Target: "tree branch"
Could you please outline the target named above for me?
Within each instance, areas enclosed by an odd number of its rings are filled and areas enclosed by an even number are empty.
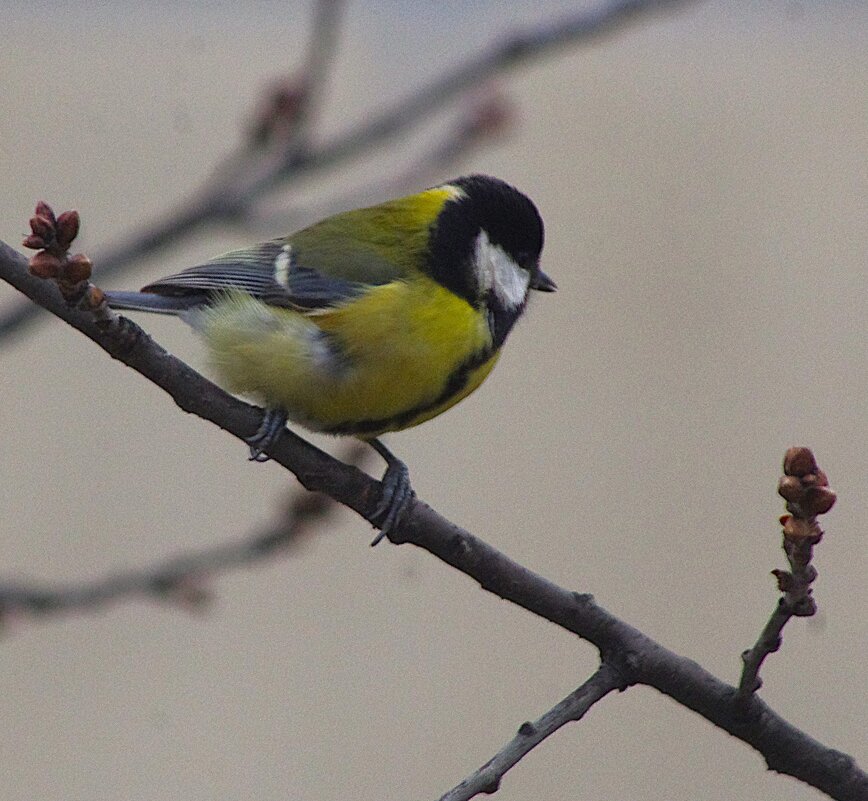
[[[811,586],[818,573],[811,563],[814,548],[824,536],[816,517],[829,511],[835,503],[836,495],[830,488],[825,473],[819,468],[811,451],[807,448],[793,447],[788,450],[784,460],[784,476],[780,479],[778,492],[787,502],[788,515],[783,516],[780,521],[783,527],[783,546],[791,571],[773,570],[779,589],[783,594],[754,646],[742,653],[744,666],[738,689],[738,698],[743,700],[762,686],[759,672],[765,658],[779,649],[783,628],[793,616],[806,617],[816,614],[816,604],[812,596]]]
[[[413,543],[476,580],[483,589],[520,606],[593,643],[600,651],[604,661],[619,672],[625,685],[640,684],[651,686],[756,749],[771,769],[799,779],[842,801],[864,801],[868,796],[868,777],[850,756],[823,745],[783,719],[754,694],[742,701],[734,687],[721,681],[691,660],[675,654],[596,604],[591,596],[567,590],[531,571],[439,515],[417,497],[389,538],[394,544]],[[260,423],[261,411],[227,394],[166,351],[130,322],[132,337],[100,329],[89,313],[67,306],[53,283],[29,276],[24,258],[0,241],[0,277],[93,340],[111,356],[122,361],[168,392],[181,408],[210,421],[241,439],[252,435]],[[343,464],[286,429],[267,454],[295,474],[305,488],[325,493],[371,521],[380,496],[380,483],[353,467]]]
[[[616,670],[604,662],[589,679],[536,721],[523,723],[514,738],[501,749],[489,761],[451,790],[441,797],[440,801],[467,801],[480,794],[492,794],[498,790],[503,776],[534,748],[567,723],[580,720],[594,704],[616,689],[623,689],[622,679]]]

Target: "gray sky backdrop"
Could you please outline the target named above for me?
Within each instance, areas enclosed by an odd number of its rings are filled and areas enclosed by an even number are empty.
[[[608,608],[730,682],[776,600],[770,569],[781,566],[775,488],[785,447],[812,445],[840,495],[817,555],[819,616],[789,625],[782,650],[765,668],[763,698],[793,723],[866,764],[868,628],[866,621],[866,253],[868,249],[868,12],[864,3],[707,2],[547,58],[498,81],[519,106],[519,127],[512,138],[470,156],[447,175],[483,170],[512,181],[536,199],[548,226],[544,265],[561,290],[536,300],[484,388],[438,420],[389,440],[410,466],[418,494],[447,516],[558,583],[595,595]],[[489,757],[523,721],[542,713],[586,678],[597,662],[591,646],[481,591],[465,578],[412,547],[369,549],[370,528],[345,511],[327,531],[284,559],[218,579],[214,606],[201,615],[134,601],[91,615],[7,622],[0,646],[1,799],[52,801],[268,799],[420,799],[437,797]],[[6,3],[0,63],[0,239],[18,244],[36,198],[82,212],[84,250],[115,240],[180,200],[234,144],[262,82],[298,63],[309,21],[307,3],[131,4]],[[176,409],[167,397],[68,328],[51,321],[0,353],[0,572],[3,578],[80,581],[249,532],[273,518],[292,478],[279,467],[249,465],[243,444]],[[817,792],[766,772],[757,754],[649,689],[605,699],[583,722],[559,733],[508,775],[498,799],[809,801]],[[323,137],[404,94],[515,25],[550,19],[574,3],[350,3],[322,127]],[[212,229],[106,285],[130,288],[266,233]],[[422,128],[365,165],[339,169],[288,196],[300,205],[410,161],[415,148],[437,140]],[[201,348],[175,320],[140,318],[161,343],[202,367]],[[0,306],[16,300],[3,285]]]

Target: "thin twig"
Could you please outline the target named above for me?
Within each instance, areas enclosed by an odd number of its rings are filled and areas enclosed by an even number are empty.
[[[596,604],[592,597],[565,589],[523,566],[446,519],[417,498],[411,502],[399,526],[388,534],[393,544],[412,543],[476,580],[485,590],[522,607],[593,643],[619,671],[625,683],[650,685],[761,752],[770,769],[792,776],[841,801],[864,801],[868,796],[868,775],[860,769],[852,757],[820,743],[778,715],[754,693],[742,703],[736,696],[736,688],[722,681],[691,660],[674,653]],[[25,258],[0,241],[0,277],[88,337],[107,352],[165,390],[181,408],[211,422],[244,440],[258,430],[262,411],[228,395],[142,333],[134,341],[118,340],[95,324],[89,313],[68,307],[53,284],[28,275]],[[382,485],[353,466],[343,464],[285,428],[277,442],[266,450],[271,459],[291,471],[308,490],[324,492],[374,524]]]
[[[778,492],[785,498],[789,514],[782,517],[780,521],[783,527],[783,546],[791,571],[773,570],[779,589],[783,594],[755,644],[742,653],[743,669],[738,688],[738,700],[743,701],[762,686],[759,672],[766,657],[780,649],[783,628],[792,617],[805,617],[815,615],[817,607],[810,588],[818,574],[811,562],[814,547],[824,536],[816,517],[829,511],[835,503],[836,496],[829,486],[827,476],[818,466],[812,452],[807,448],[795,447],[788,450],[784,460],[784,476],[780,479]]]
[[[520,725],[516,735],[487,762],[458,785],[441,797],[440,801],[467,801],[480,794],[491,794],[497,791],[504,775],[533,749],[567,723],[580,720],[592,706],[614,690],[623,689],[623,681],[618,672],[604,661],[595,673],[585,682],[537,720]]]
[[[384,141],[402,133],[434,113],[462,93],[489,80],[492,76],[571,44],[592,43],[646,14],[680,8],[698,0],[610,0],[597,8],[566,15],[555,22],[511,34],[381,113],[375,114],[321,147],[291,148],[250,152],[249,141],[217,167],[214,176],[188,200],[124,241],[92,256],[103,281],[117,274],[137,260],[182,239],[211,223],[247,215],[255,202],[294,179],[301,178],[370,152]],[[17,303],[0,315],[0,340],[20,332],[25,325],[38,319],[38,310],[31,304]],[[312,42],[321,37],[321,52],[333,53],[337,10],[325,1],[319,7]],[[319,75],[318,62],[307,68]],[[296,141],[308,144],[307,135]]]
[[[756,642],[751,648],[744,651],[741,656],[743,667],[738,689],[738,697],[743,700],[761,688],[762,682],[759,676],[759,672],[766,657],[780,648],[782,641],[782,630],[793,615],[781,598],[762,630]]]

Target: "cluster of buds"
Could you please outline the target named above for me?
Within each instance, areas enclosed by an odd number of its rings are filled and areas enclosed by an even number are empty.
[[[827,476],[818,466],[811,450],[804,447],[792,447],[787,450],[784,460],[784,474],[779,481],[778,492],[786,500],[788,513],[779,519],[783,528],[783,547],[791,567],[790,571],[776,570],[772,571],[792,613],[798,615],[812,615],[816,609],[811,593],[810,586],[817,576],[816,570],[811,564],[813,546],[820,542],[823,532],[817,521],[817,516],[829,512],[836,500],[836,493],[830,488]]]
[[[29,260],[29,272],[39,278],[56,280],[64,296],[68,298],[73,296],[82,283],[89,280],[92,270],[92,264],[89,258],[83,254],[69,255],[68,251],[71,244],[78,234],[80,219],[77,211],[68,211],[56,216],[49,205],[41,201],[36,206],[35,213],[30,222],[31,234],[26,237],[23,242],[24,247],[39,251]]]
[[[784,474],[779,481],[778,492],[787,502],[787,509],[795,519],[809,520],[830,510],[836,501],[836,493],[830,488],[827,476],[818,466],[811,450],[804,447],[792,447],[787,450],[784,460]],[[799,536],[794,526],[790,526],[793,536]]]

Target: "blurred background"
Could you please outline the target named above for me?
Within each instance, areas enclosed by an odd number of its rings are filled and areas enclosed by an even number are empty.
[[[548,227],[543,265],[561,291],[535,300],[486,385],[450,413],[387,441],[408,464],[418,494],[443,514],[557,583],[595,596],[602,605],[730,683],[738,680],[741,650],[753,643],[777,600],[770,569],[783,568],[775,488],[786,446],[811,445],[840,497],[816,555],[818,616],[789,623],[782,648],[764,668],[762,697],[793,724],[866,764],[868,593],[865,321],[868,238],[868,6],[861,2],[705,2],[641,20],[607,37],[559,50],[496,80],[516,110],[511,134],[466,154],[421,186],[477,170],[512,181],[536,200]],[[284,557],[215,578],[213,603],[201,611],[135,599],[92,612],[39,619],[7,615],[0,644],[3,799],[435,799],[490,757],[515,731],[584,681],[598,662],[592,646],[481,590],[469,580],[413,547],[368,547],[372,529],[345,509]],[[307,45],[312,10],[309,2],[68,4],[10,2],[0,62],[0,239],[18,247],[36,199],[82,212],[78,249],[92,252],[135,231],[188,197],[248,128],[261,88],[299,65]],[[57,320],[46,320],[1,343],[0,582],[81,582],[250,533],[276,520],[295,479],[278,466],[248,464],[244,444],[176,408],[167,396]],[[508,774],[497,798],[799,801],[821,797],[815,790],[766,771],[758,754],[664,697],[637,687],[597,705],[582,723],[564,728]],[[326,141],[517,28],[553,21],[576,2],[347,2],[315,139]],[[330,198],[361,189],[377,202],[377,183],[435,147],[459,102],[366,158],[294,184],[259,210],[272,223],[211,227],[103,283],[104,288],[132,288],[222,251],[296,228],[311,219],[279,220],[282,207],[311,214]],[[170,319],[138,318],[165,347],[201,369],[204,355],[186,327]],[[0,285],[0,312],[21,300]]]

